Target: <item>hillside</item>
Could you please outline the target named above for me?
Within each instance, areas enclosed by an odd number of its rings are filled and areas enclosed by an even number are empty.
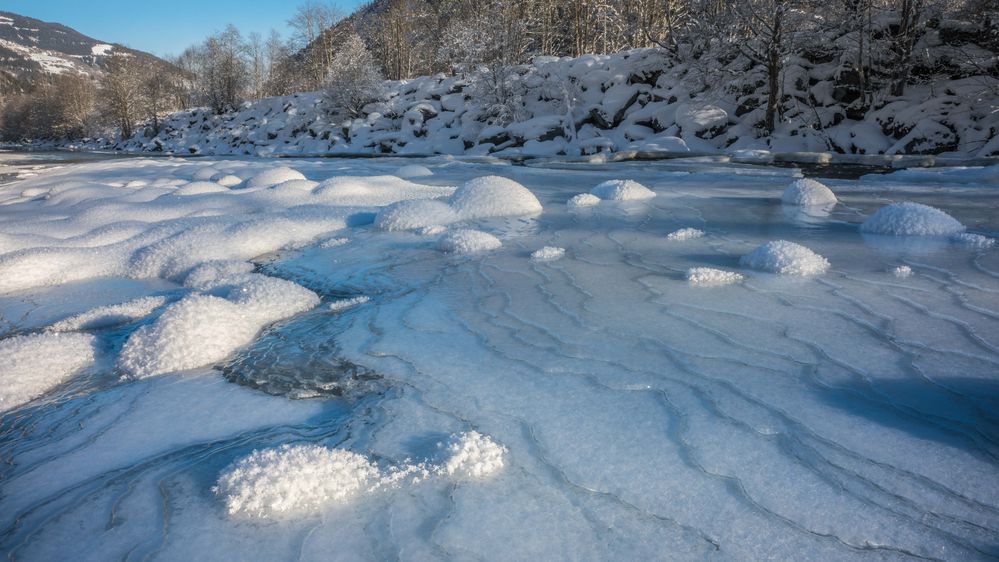
[[[390,154],[463,154],[509,156],[569,156],[622,151],[687,151],[712,153],[753,150],[825,152],[858,155],[934,154],[961,157],[991,157],[999,155],[999,116],[995,94],[997,82],[995,76],[936,77],[928,83],[911,85],[902,96],[882,96],[871,109],[859,113],[849,104],[855,96],[837,80],[837,60],[796,59],[788,68],[782,119],[772,137],[761,136],[757,126],[762,117],[760,68],[748,66],[723,88],[698,92],[685,65],[671,65],[658,49],[641,49],[615,54],[561,59],[538,57],[531,63],[507,69],[506,83],[512,84],[505,100],[514,120],[498,124],[489,91],[475,77],[439,75],[386,83],[383,100],[367,105],[360,116],[346,121],[328,116],[328,106],[317,92],[247,102],[240,111],[216,116],[204,108],[171,114],[158,136],[144,131],[114,147],[123,150],[179,153],[268,155],[343,153]]]
[[[0,95],[30,90],[35,81],[46,76],[71,72],[93,76],[100,74],[108,57],[113,53],[124,51],[145,59],[158,61],[163,64],[167,63],[147,53],[130,49],[124,46],[94,39],[62,24],[47,22],[9,12],[0,11]]]

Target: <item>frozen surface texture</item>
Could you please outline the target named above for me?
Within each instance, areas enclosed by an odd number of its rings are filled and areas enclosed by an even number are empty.
[[[808,178],[802,178],[794,181],[787,187],[782,195],[781,200],[784,204],[803,206],[816,206],[831,205],[836,203],[837,199],[834,193],[825,185],[818,181]]]
[[[666,239],[672,241],[680,241],[696,239],[703,237],[705,233],[701,230],[694,228],[688,227],[686,228],[682,228],[667,234]]]
[[[946,236],[958,234],[965,230],[965,226],[945,212],[930,206],[913,202],[902,202],[888,205],[879,209],[862,223],[860,231],[873,234],[900,236]]]
[[[961,232],[995,240],[999,232],[995,183],[981,170],[885,173],[877,178],[821,178],[842,202],[815,216],[776,197],[802,172],[763,164],[768,154],[746,151],[750,166],[707,156],[641,162],[538,160],[517,166],[487,158],[288,159],[126,158],[67,155],[84,163],[33,164],[31,175],[0,184],[0,392],[24,392],[0,414],[0,548],[12,560],[56,560],[74,552],[92,560],[859,560],[995,560],[999,534],[999,454],[995,414],[999,405],[999,250]],[[862,221],[896,200],[938,208],[968,229],[936,236],[880,236],[860,231]],[[480,217],[391,231],[385,220],[452,209],[454,187],[492,176],[480,193],[465,194]],[[647,186],[657,197],[570,209],[567,199],[615,177]],[[285,166],[307,178],[270,178],[258,186],[174,197],[188,182],[253,177]],[[628,91],[605,92],[602,56],[572,60],[593,95],[628,102]],[[431,89],[407,95],[457,107],[464,96]],[[400,179],[398,167],[415,164],[434,170],[426,179]],[[530,254],[547,247],[568,249],[562,260],[538,262]],[[700,153],[699,136],[673,130]],[[626,114],[631,123],[674,117]],[[736,107],[719,100],[732,128]],[[292,121],[279,104],[268,119]],[[525,135],[552,125],[520,124]]]
[[[802,245],[784,240],[770,241],[758,247],[740,259],[740,264],[749,268],[782,275],[799,276],[808,276],[824,273],[830,266],[828,260]]]

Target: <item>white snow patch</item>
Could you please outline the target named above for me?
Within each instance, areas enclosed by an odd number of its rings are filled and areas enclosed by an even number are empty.
[[[42,333],[12,337],[0,340],[0,412],[12,409],[42,395],[49,390],[64,382],[77,372],[93,363],[95,338],[86,334]]]
[[[248,456],[239,460],[222,473],[214,489],[215,493],[224,497],[228,514],[256,517],[292,516],[318,512],[332,505],[342,504],[371,487],[380,476],[378,467],[363,455],[340,449],[333,449],[315,445],[283,445],[278,448],[254,451]]]
[[[469,229],[460,229],[447,232],[438,239],[437,244],[439,249],[444,252],[462,254],[474,253],[494,250],[500,248],[502,245],[501,241],[493,235],[480,231]]]
[[[208,181],[212,180],[214,176],[222,173],[217,168],[210,166],[198,169],[194,172],[191,177],[192,181]]]
[[[370,297],[362,295],[356,297],[336,300],[329,303],[329,310],[336,312],[348,309],[358,305],[366,303],[370,301]]]
[[[706,267],[695,267],[687,270],[686,274],[686,278],[689,284],[695,286],[718,286],[731,284],[739,282],[745,279],[743,275],[738,273]]]
[[[278,191],[293,192],[310,193],[320,183],[311,180],[303,179],[292,179],[274,185],[269,188]]]
[[[763,244],[741,258],[739,263],[744,267],[783,275],[798,276],[805,276],[821,274],[828,270],[830,266],[828,261],[808,248],[798,244],[784,240],[777,240]]]
[[[951,240],[956,243],[978,249],[985,249],[992,248],[995,244],[996,240],[982,235],[970,233],[960,233],[952,236]]]
[[[680,241],[694,239],[703,237],[705,233],[697,228],[682,228],[667,234],[666,239],[672,241]]]
[[[653,198],[657,195],[651,190],[636,181],[630,180],[609,180],[598,185],[591,190],[591,194],[604,200],[613,200],[617,201],[632,200],[640,200]]]
[[[676,110],[675,121],[683,130],[685,134],[694,133],[708,130],[726,124],[728,120],[728,113],[723,109],[713,105],[696,106],[688,104],[680,104]]]
[[[560,247],[546,246],[531,253],[530,259],[534,261],[554,261],[562,258],[565,254],[565,249]]]
[[[418,200],[402,201],[388,205],[380,210],[376,216],[374,224],[376,228],[389,231],[407,230],[437,225],[445,225],[458,221],[458,215],[448,204],[435,200]]]
[[[162,296],[150,296],[140,298],[119,304],[98,307],[55,323],[49,327],[47,331],[60,332],[100,329],[137,320],[147,316],[157,308],[167,303],[167,298]]]
[[[432,225],[421,228],[416,231],[418,235],[425,236],[438,236],[442,234],[447,231],[447,227],[442,225]]]
[[[240,177],[230,174],[214,174],[210,179],[215,182],[226,187],[233,187],[239,185],[244,181]]]
[[[902,279],[910,277],[913,273],[911,267],[906,265],[902,265],[893,268],[890,270],[893,275],[898,278]]]
[[[333,248],[347,244],[350,240],[349,238],[341,237],[334,237],[336,238],[331,238],[324,241],[319,244],[319,247],[325,249]]]
[[[584,194],[579,194],[572,197],[567,201],[567,206],[570,208],[580,208],[593,206],[599,204],[601,200],[599,197],[589,193],[582,193]]]
[[[91,54],[97,56],[109,56],[114,46],[107,44],[96,44],[91,47]]]
[[[266,170],[251,177],[247,181],[247,187],[252,188],[269,187],[286,181],[298,179],[299,180],[306,179],[304,175],[299,172],[288,167],[277,167]]]
[[[542,213],[542,206],[532,192],[516,181],[498,176],[484,176],[470,180],[457,189],[451,197],[449,202],[452,208],[462,220],[493,217],[532,215]]]
[[[447,475],[468,478],[481,478],[489,475],[501,469],[504,465],[504,456],[506,452],[506,448],[498,444],[489,437],[474,431],[469,431],[453,437],[450,443],[446,447],[448,458],[444,466],[444,471]]]
[[[873,234],[903,236],[907,235],[916,236],[949,236],[964,232],[965,226],[946,213],[933,207],[913,202],[902,202],[888,205],[881,208],[865,220],[860,227],[861,232]]]
[[[782,203],[790,205],[809,206],[829,205],[837,203],[837,199],[834,193],[825,185],[815,180],[808,178],[801,178],[792,182],[783,193],[781,199]]]

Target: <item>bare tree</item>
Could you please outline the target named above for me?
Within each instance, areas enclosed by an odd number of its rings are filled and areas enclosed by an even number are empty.
[[[204,43],[204,58],[201,70],[201,78],[205,95],[210,106],[218,114],[236,109],[243,101],[249,80],[248,64],[245,56],[246,47],[239,30],[230,24],[224,31],[211,36]]]
[[[106,70],[101,89],[102,106],[109,120],[116,124],[123,139],[129,138],[133,135],[136,122],[141,117],[142,107],[142,83],[139,62],[134,55],[115,50],[106,62]]]
[[[295,15],[287,22],[293,31],[292,44],[300,51],[302,58],[302,86],[309,90],[319,89],[323,84],[330,69],[336,52],[337,36],[334,26],[343,19],[343,14],[336,6],[310,0],[297,8]]]

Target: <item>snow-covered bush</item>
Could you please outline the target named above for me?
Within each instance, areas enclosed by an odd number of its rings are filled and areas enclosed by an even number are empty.
[[[332,60],[324,92],[324,99],[327,110],[331,115],[353,117],[359,114],[362,107],[375,100],[381,95],[383,78],[374,57],[357,33],[351,32],[345,36]]]

